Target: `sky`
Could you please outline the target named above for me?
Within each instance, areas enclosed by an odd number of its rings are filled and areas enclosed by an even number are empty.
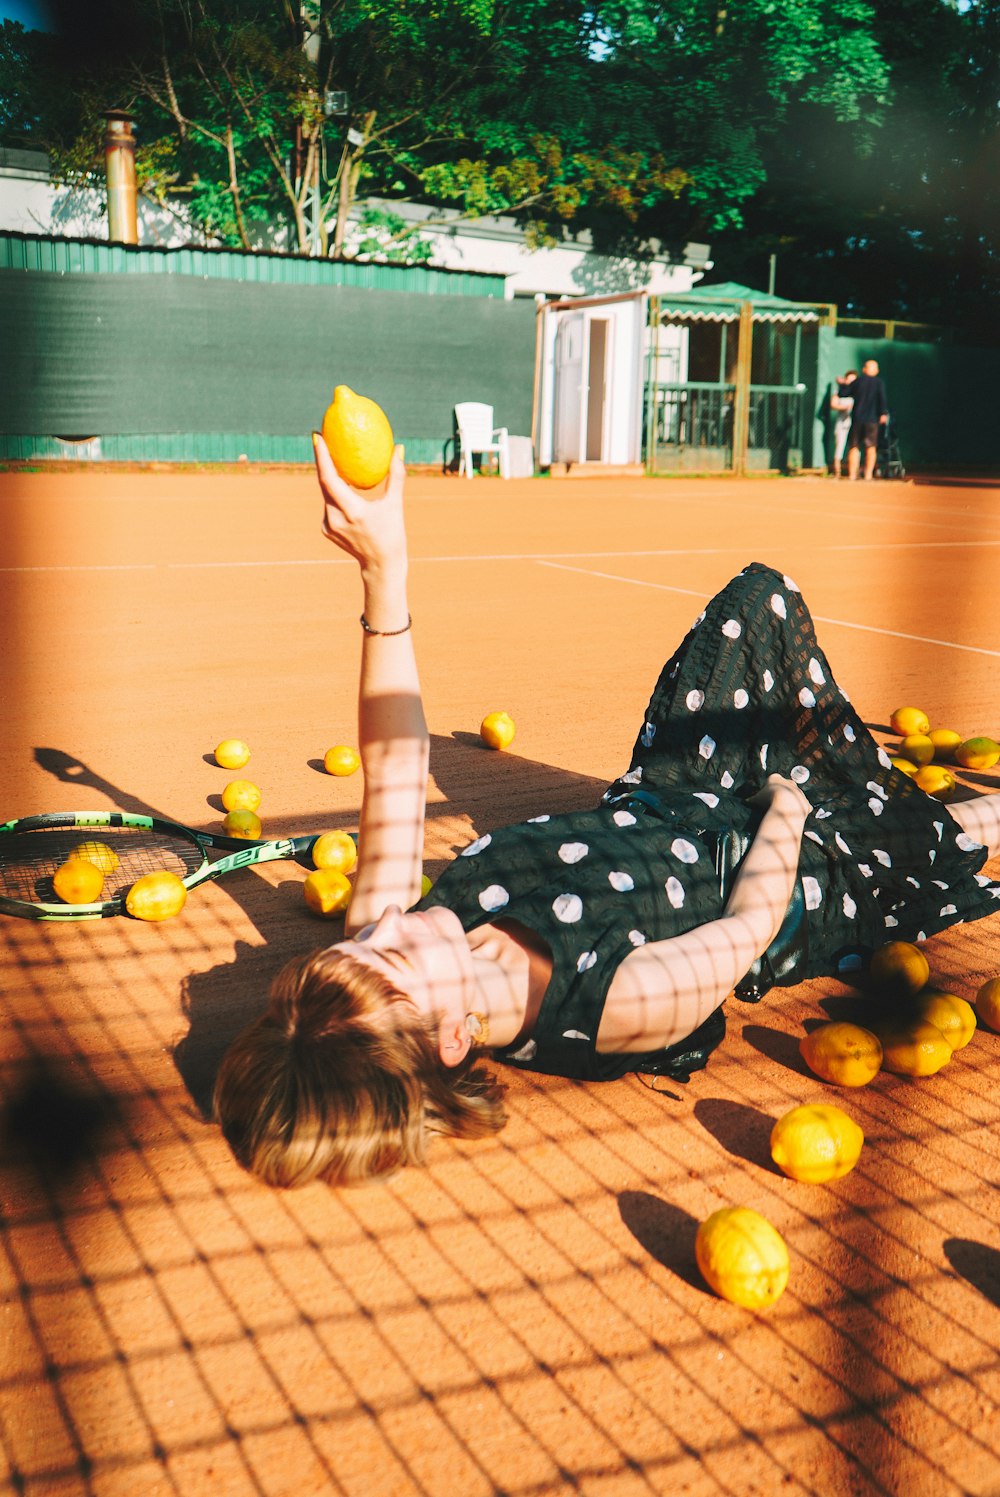
[[[47,18],[45,0],[0,0],[0,20],[7,19],[20,22],[27,29],[45,29]]]

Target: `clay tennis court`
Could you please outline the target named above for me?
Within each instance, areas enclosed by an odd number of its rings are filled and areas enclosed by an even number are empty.
[[[302,905],[303,867],[277,862],[198,889],[175,921],[45,924],[3,917],[3,1167],[0,1176],[0,1490],[23,1494],[355,1494],[359,1497],[540,1497],[544,1494],[995,1494],[1000,1491],[1000,1036],[980,1031],[937,1077],[915,1082],[882,1072],[868,1088],[834,1093],[803,1068],[797,1040],[812,1023],[854,1011],[849,990],[830,980],[773,992],[754,1008],[730,1002],[728,1039],[701,1074],[660,1094],[633,1077],[603,1087],[509,1072],[509,1126],[495,1143],[435,1145],[431,1167],[364,1190],[274,1193],[240,1172],[204,1112],[218,1059],[287,957],[338,935]],[[410,480],[411,603],[432,741],[426,869],[433,876],[472,836],[504,821],[589,804],[625,765],[658,667],[710,595],[753,558],[788,572],[802,587],[833,669],[881,740],[893,707],[912,702],[964,734],[1000,730],[995,582],[1000,543],[1000,488],[788,481],[465,481],[417,476]],[[227,773],[210,760],[220,738],[246,738],[267,836],[355,826],[362,784],[322,773],[323,751],[354,738],[360,595],[355,569],[321,538],[313,477],[294,470],[256,473],[30,472],[0,476],[3,621],[2,817],[56,810],[153,809],[195,827],[218,828]],[[761,1210],[785,1236],[793,1260],[790,1287],[767,1316],[755,1316],[710,1295],[693,1264],[696,1223],[731,1203]],[[767,1151],[771,1124],[790,1105],[823,1097],[846,1107],[868,1135],[858,1168],[830,1186],[800,1185],[776,1173]],[[929,942],[932,973],[966,998],[1000,969],[1000,914]],[[500,707],[518,723],[511,751],[492,755],[477,742],[479,719]],[[1000,787],[993,773],[962,777],[974,789]]]

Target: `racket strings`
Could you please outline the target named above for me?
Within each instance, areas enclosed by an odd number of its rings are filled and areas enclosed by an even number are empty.
[[[121,828],[74,828],[13,832],[0,837],[0,896],[29,903],[59,903],[52,882],[57,869],[86,844],[110,850],[114,858],[98,852],[90,856],[101,867],[105,877],[101,900],[108,901],[125,892],[141,875],[166,869],[186,879],[206,861],[198,843],[143,829]],[[116,859],[117,867],[107,867]]]

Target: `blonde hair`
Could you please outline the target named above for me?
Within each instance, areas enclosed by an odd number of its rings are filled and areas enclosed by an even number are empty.
[[[450,1070],[441,1064],[432,1025],[388,980],[339,949],[327,948],[289,962],[273,982],[267,1011],[236,1039],[222,1061],[215,1088],[213,1110],[239,1163],[270,1185],[291,1188],[319,1179],[337,1185],[358,1184],[425,1161],[429,1138],[435,1134],[474,1139],[500,1131],[506,1120],[497,1083],[486,1073],[466,1065]]]

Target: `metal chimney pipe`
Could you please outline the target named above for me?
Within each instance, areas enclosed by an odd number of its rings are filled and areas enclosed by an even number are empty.
[[[108,202],[108,237],[110,241],[131,244],[138,244],[135,155],[136,143],[133,131],[133,120],[128,114],[120,111],[109,111],[106,115],[105,155]]]

